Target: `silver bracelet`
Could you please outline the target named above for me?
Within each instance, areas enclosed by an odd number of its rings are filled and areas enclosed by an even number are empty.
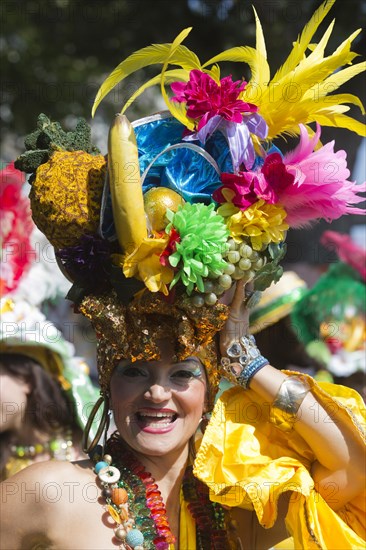
[[[255,339],[253,335],[246,336],[242,336],[239,341],[233,342],[226,351],[227,356],[221,358],[221,364],[224,370],[226,376],[230,382],[237,384],[246,389],[248,388],[250,381],[253,377],[260,369],[269,364],[269,362],[266,358],[262,356],[256,345]]]
[[[272,404],[270,414],[270,422],[275,425],[283,431],[291,431],[297,419],[297,414],[302,402],[311,389],[305,377],[298,375],[294,376],[289,376],[283,381],[277,394]]]

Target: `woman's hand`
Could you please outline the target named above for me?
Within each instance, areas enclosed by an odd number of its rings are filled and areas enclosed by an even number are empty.
[[[250,310],[246,306],[246,292],[250,297],[253,292],[253,284],[249,282],[246,286],[243,280],[238,280],[234,286],[224,295],[223,302],[230,306],[230,311],[229,316],[223,329],[220,334],[220,350],[221,356],[226,356],[227,350],[234,341],[239,341],[240,337],[248,333],[249,325],[249,316]]]
[[[312,476],[319,492],[326,500],[330,482],[337,486],[337,502],[329,505],[337,510],[362,491],[364,482],[365,447],[361,442],[359,437],[355,437],[354,428],[347,423],[342,416],[337,414],[333,416],[324,404],[320,404],[310,390],[301,403],[293,427],[309,445],[315,456],[315,460],[312,466]],[[241,337],[248,334],[250,310],[246,303],[249,297],[244,294],[251,295],[253,286],[244,284],[240,279],[233,288],[231,294],[225,296],[227,302],[230,306],[230,313],[224,328],[220,335],[220,350],[222,357],[227,357],[227,350],[235,342],[239,342]],[[256,393],[271,407],[279,392],[283,382],[287,377],[285,373],[267,364],[261,367],[247,378],[241,374],[230,375],[224,368],[222,373],[233,382],[246,388],[250,381],[250,390]],[[235,359],[229,359],[231,364],[228,370],[235,370]],[[249,367],[244,367],[245,372]],[[335,404],[331,402],[330,407]]]

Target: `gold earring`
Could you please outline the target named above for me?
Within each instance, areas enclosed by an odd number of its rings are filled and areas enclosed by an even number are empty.
[[[104,430],[107,432],[109,425],[109,400],[107,396],[101,396],[95,404],[92,410],[85,427],[82,437],[82,448],[85,453],[89,454],[93,451],[97,444]],[[90,444],[88,444],[89,433],[94,419],[102,404],[103,404],[103,409],[101,421],[97,430],[96,434],[94,438]]]

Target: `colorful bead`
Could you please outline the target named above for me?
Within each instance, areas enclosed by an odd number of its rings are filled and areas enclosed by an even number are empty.
[[[118,472],[118,486],[104,487],[103,491],[107,502],[106,508],[110,515],[117,524],[115,534],[120,541],[119,550],[169,550],[174,547],[175,538],[170,528],[164,503],[158,487],[151,475],[137,460],[134,455],[124,448],[119,437],[116,433],[108,442],[108,452],[113,456],[118,467],[108,466],[105,471],[112,473],[104,482],[113,485],[113,471]],[[210,501],[208,487],[194,477],[192,467],[188,467],[183,480],[183,493],[190,512],[196,523],[197,543],[197,549],[214,548],[218,550],[226,550],[231,547],[227,537],[224,511],[219,505]],[[118,505],[120,494],[125,502]],[[106,472],[102,469],[100,473],[103,479]]]
[[[120,525],[115,531],[115,536],[119,539],[121,540],[125,540],[127,535],[127,534],[126,530],[122,527]]]
[[[112,518],[117,524],[121,524],[122,522],[122,520],[117,510],[110,505],[108,505],[107,508],[107,510]]]
[[[122,507],[120,510],[120,517],[122,521],[123,522],[127,520],[128,518],[128,513],[126,509],[127,508]]]
[[[103,461],[105,461],[109,466],[112,462],[112,458],[109,454],[105,454],[103,457]]]
[[[126,503],[128,499],[128,495],[127,491],[123,488],[113,488],[111,492],[111,498],[114,504],[118,505],[119,506]]]
[[[131,529],[127,534],[126,539],[126,543],[132,547],[132,548],[136,548],[135,547],[143,544],[144,538],[142,532],[137,529]]]
[[[108,487],[104,487],[102,491],[102,495],[105,499],[109,499],[111,498],[112,490]]]
[[[107,465],[107,467],[103,468],[99,471],[98,476],[101,481],[105,483],[112,484],[117,482],[120,478],[120,471],[116,468],[112,466]]]
[[[99,474],[100,470],[102,470],[104,468],[108,467],[108,463],[104,461],[100,461],[95,464],[94,470],[96,474]]]

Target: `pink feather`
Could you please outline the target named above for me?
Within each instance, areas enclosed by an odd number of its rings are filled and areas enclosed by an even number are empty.
[[[353,206],[366,200],[358,194],[366,191],[366,182],[359,184],[347,180],[350,175],[347,165],[345,151],[334,152],[334,140],[314,151],[320,137],[321,130],[319,124],[314,135],[311,139],[304,126],[300,124],[300,143],[294,150],[285,155],[284,162],[289,173],[294,175],[295,179],[293,184],[283,189],[279,195],[279,200],[283,205],[288,214],[286,221],[293,228],[303,227],[321,218],[329,222],[346,214],[365,214],[366,210]]]

